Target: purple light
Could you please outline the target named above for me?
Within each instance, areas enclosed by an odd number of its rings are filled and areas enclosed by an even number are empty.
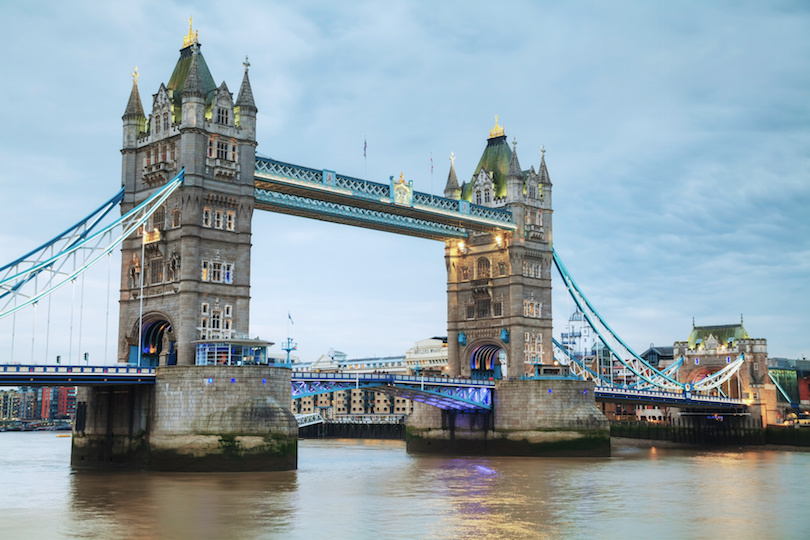
[[[583,394],[587,394],[587,389],[584,389],[583,392]]]

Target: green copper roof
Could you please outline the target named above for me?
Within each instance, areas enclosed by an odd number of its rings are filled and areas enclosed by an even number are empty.
[[[474,179],[482,169],[493,172],[495,189],[494,198],[501,198],[506,197],[507,191],[507,185],[506,180],[511,159],[512,152],[506,140],[506,136],[502,135],[488,139],[486,147],[473,174]],[[462,195],[462,199],[470,201],[472,197],[472,182],[464,184]]]
[[[731,339],[731,347],[735,346],[737,341],[741,339],[750,339],[750,336],[741,324],[731,325],[709,326],[700,326],[694,327],[688,339],[688,344],[690,348],[695,348],[698,343],[704,345],[711,334],[717,339],[719,345],[727,345]]]
[[[188,76],[192,58],[192,46],[181,49],[179,58],[167,86],[171,100],[172,98],[174,119],[176,122],[180,122],[182,94]],[[206,104],[210,101],[212,93],[217,87],[202,55],[198,49],[197,58],[197,65],[198,71],[206,98]]]

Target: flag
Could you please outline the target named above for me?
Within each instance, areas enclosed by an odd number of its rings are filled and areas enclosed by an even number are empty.
[[[288,318],[291,323],[294,324],[294,323],[289,312],[288,313]]]
[[[364,139],[364,158],[366,158],[367,154],[367,142],[365,138]]]

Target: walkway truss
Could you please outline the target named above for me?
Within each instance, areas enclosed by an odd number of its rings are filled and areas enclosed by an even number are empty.
[[[340,391],[350,391],[356,389],[370,390],[427,404],[446,410],[461,412],[484,412],[492,410],[492,391],[495,383],[491,381],[477,381],[440,377],[411,376],[384,374],[338,373],[324,373],[292,372],[292,395],[293,399]]]
[[[517,230],[509,210],[483,206],[414,191],[411,185],[392,180],[388,185],[343,175],[329,170],[314,169],[258,156],[255,162],[254,195],[257,208],[272,211],[435,240],[467,239],[470,231],[497,232]]]
[[[590,326],[610,353],[611,357],[610,368],[603,373],[601,367],[598,373],[574,356],[558,342],[554,340],[555,359],[562,364],[569,366],[572,373],[585,380],[593,380],[598,387],[615,387],[619,386],[612,378],[612,368],[614,359],[635,376],[636,383],[627,386],[632,389],[641,390],[657,389],[668,392],[690,393],[694,392],[703,393],[717,389],[720,393],[722,384],[738,372],[744,362],[744,355],[740,354],[736,360],[730,363],[724,368],[692,384],[677,382],[675,375],[678,369],[683,363],[683,356],[663,371],[659,371],[648,363],[630,348],[610,327],[587,299],[575,282],[555,251],[552,252],[555,265],[570,295]]]
[[[74,280],[100,260],[114,250],[127,238],[145,224],[148,219],[184,181],[184,171],[182,170],[177,176],[131,210],[108,225],[102,225],[102,221],[116,209],[125,196],[123,187],[117,194],[88,216],[51,240],[0,269],[0,320],[30,305],[36,305],[39,300]]]

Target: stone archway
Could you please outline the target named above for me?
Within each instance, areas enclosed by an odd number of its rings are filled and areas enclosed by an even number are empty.
[[[159,365],[176,365],[176,347],[172,331],[173,325],[166,314],[158,312],[143,315],[142,331],[136,323],[132,336],[141,335],[139,356],[138,346],[131,347],[129,363],[138,364],[145,367],[155,367]]]
[[[469,359],[472,379],[499,380],[505,376],[507,359],[505,350],[502,345],[495,343],[481,343],[471,346]]]

